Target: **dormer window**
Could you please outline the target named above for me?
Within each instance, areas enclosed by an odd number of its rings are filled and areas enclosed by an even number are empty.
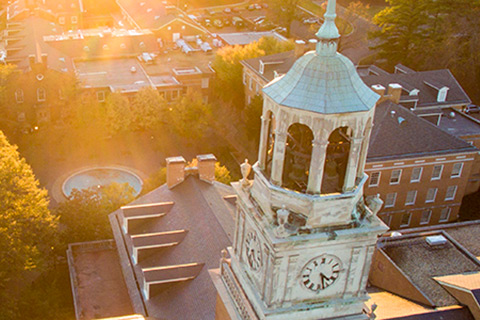
[[[24,94],[22,89],[17,89],[15,92],[15,98],[17,103],[23,103],[24,101]]]
[[[259,70],[260,74],[264,74],[264,63],[261,59],[260,62]]]
[[[37,101],[41,102],[46,100],[46,92],[44,88],[38,88],[37,91]]]
[[[440,102],[444,102],[446,101],[447,95],[449,88],[447,87],[443,87],[438,90],[437,101]]]

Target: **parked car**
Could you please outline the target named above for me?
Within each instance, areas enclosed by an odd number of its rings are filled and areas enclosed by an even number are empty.
[[[468,105],[465,109],[465,113],[469,114],[470,113],[475,113],[480,112],[480,106],[475,105],[471,104],[472,105]]]
[[[308,19],[304,19],[303,22],[305,24],[314,24],[318,22],[318,18],[306,18]]]
[[[255,6],[252,4],[251,4],[247,6],[247,10],[251,11],[255,10]]]
[[[263,8],[262,7],[260,4],[254,4],[255,9],[259,10]]]
[[[226,8],[225,7],[224,12],[228,14],[232,12],[231,8]]]
[[[223,27],[223,23],[222,20],[218,19],[216,19],[213,21],[213,25],[218,28],[222,28]]]

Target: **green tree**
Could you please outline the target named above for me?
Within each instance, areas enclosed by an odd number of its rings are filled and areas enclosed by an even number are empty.
[[[108,214],[114,211],[120,207],[134,200],[134,189],[126,183],[123,184],[113,183],[109,185],[101,188],[92,187],[87,189],[79,190],[74,189],[68,200],[61,203],[55,210],[55,214],[59,217],[62,228],[61,239],[65,247],[69,243],[98,240],[111,238],[112,234],[108,218]]]
[[[257,146],[259,142],[260,133],[261,127],[261,120],[263,105],[263,99],[261,95],[256,95],[251,99],[251,103],[246,107],[245,112],[245,119],[247,130],[247,135],[249,140],[253,141],[255,146]]]
[[[402,62],[410,66],[417,56],[420,48],[424,41],[426,34],[425,29],[429,22],[427,9],[429,0],[387,0],[389,6],[375,15],[374,22],[381,28],[370,34],[370,37],[375,38],[380,42],[373,49],[379,50],[379,57],[388,60],[391,65]]]
[[[107,97],[105,106],[106,120],[106,124],[108,129],[111,134],[113,134],[130,130],[132,121],[134,121],[134,115],[131,109],[129,100],[125,95],[118,93],[112,93]]]
[[[2,288],[11,280],[21,278],[25,271],[31,270],[42,271],[46,268],[45,258],[50,255],[52,246],[56,245],[57,219],[50,212],[48,208],[49,201],[47,191],[39,187],[39,182],[35,178],[31,168],[20,156],[15,146],[10,145],[3,133],[0,132],[0,257],[0,292],[5,292]],[[4,296],[0,293],[0,306]]]
[[[134,125],[136,129],[143,130],[153,129],[154,128],[161,123],[161,121],[165,119],[167,109],[166,105],[166,101],[161,97],[158,91],[155,88],[149,87],[140,90],[135,96],[132,105],[132,112],[134,113],[135,117]]]
[[[188,90],[186,94],[177,102],[171,105],[169,111],[169,122],[174,132],[183,137],[192,140],[201,140],[204,136],[206,130],[209,126],[211,114],[211,108],[209,104],[204,103],[201,95],[198,91],[192,90]]]
[[[298,5],[301,0],[269,0],[268,2],[270,10],[270,14],[273,20],[285,27],[287,31],[287,37],[290,37],[291,26],[293,21],[295,20],[298,9]]]
[[[167,182],[166,181],[166,169],[167,168],[163,167],[153,173],[144,181],[143,186],[141,193],[141,195],[142,195],[146,194],[162,185]]]

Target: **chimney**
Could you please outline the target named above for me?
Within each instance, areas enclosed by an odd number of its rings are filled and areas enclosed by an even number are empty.
[[[385,93],[386,88],[383,86],[379,84],[374,84],[376,85],[372,85],[371,88],[374,92],[378,94],[382,97],[386,94]]]
[[[41,55],[41,61],[44,67],[47,68],[48,56],[48,54],[44,53],[42,54]]]
[[[316,46],[318,42],[318,40],[316,39],[309,39],[308,42],[308,51],[316,50]]]
[[[305,52],[306,46],[305,41],[301,40],[296,40],[295,43],[295,57],[298,58],[304,54]]]
[[[397,104],[399,103],[402,91],[402,87],[400,84],[396,83],[392,83],[388,85],[388,89],[387,94],[388,95],[390,100],[395,103]]]
[[[212,154],[206,154],[204,155],[197,155],[197,163],[199,178],[204,181],[212,183],[215,181],[215,164],[217,160],[215,156]]]
[[[182,156],[177,156],[179,157],[172,157],[166,158],[167,168],[167,185],[169,189],[171,189],[185,180],[185,165],[186,161],[185,160]]]

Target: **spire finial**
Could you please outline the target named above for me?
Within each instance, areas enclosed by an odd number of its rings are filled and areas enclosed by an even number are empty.
[[[325,51],[325,49],[330,48],[327,50],[330,54],[336,52],[337,46],[336,41],[340,36],[338,29],[335,23],[336,13],[335,11],[336,7],[336,0],[328,0],[327,4],[327,8],[324,17],[324,22],[316,34],[320,41],[317,45],[317,52],[320,53],[320,51]],[[332,42],[336,43],[332,47]],[[323,54],[328,53],[326,52],[322,52]]]

